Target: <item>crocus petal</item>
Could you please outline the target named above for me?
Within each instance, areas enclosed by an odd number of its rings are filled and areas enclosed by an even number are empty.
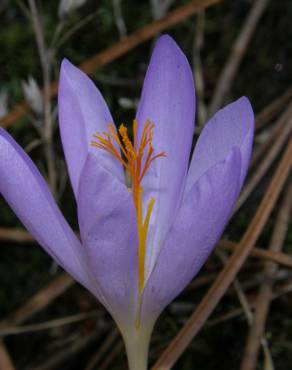
[[[99,161],[93,154],[89,153],[83,170],[80,179],[78,199],[78,216],[82,241],[88,255],[88,261],[110,307],[110,311],[117,321],[133,319],[136,304],[137,284],[137,249],[138,243],[136,219],[136,215],[132,196],[124,184],[119,181],[109,172],[99,165]]]
[[[0,192],[15,213],[30,233],[47,252],[60,265],[79,282],[96,294],[95,284],[91,280],[85,262],[85,255],[83,252],[79,241],[65,220],[57,206],[45,182],[37,169],[31,160],[5,130],[0,129]]]
[[[186,191],[190,189],[196,180],[209,168],[215,164],[225,159],[232,147],[236,146],[240,149],[242,160],[240,182],[241,186],[246,175],[248,165],[251,153],[254,128],[254,116],[252,108],[249,101],[246,97],[243,97],[228,105],[216,113],[205,126],[197,142],[189,170]]]
[[[181,199],[182,191],[184,186],[191,146],[194,127],[195,97],[192,73],[188,61],[173,39],[168,36],[162,36],[158,41],[152,55],[145,79],[141,99],[137,114],[139,138],[144,124],[147,119],[155,124],[153,140],[153,146],[156,153],[165,152],[167,157],[155,160],[151,166],[142,183],[145,206],[148,202],[150,197],[154,197],[156,201],[150,222],[147,252],[146,266],[149,274],[154,264],[160,248],[169,230]]]
[[[214,115],[206,125],[201,134],[196,145],[192,159],[188,175],[187,190],[191,188],[194,183],[206,170],[224,159],[232,147],[236,146],[240,149],[242,158],[241,175],[240,184],[242,184],[246,174],[251,153],[254,130],[254,116],[252,108],[249,101],[246,97],[243,97],[228,105]]]
[[[93,151],[98,152],[90,144],[93,139],[93,134],[107,130],[108,124],[113,122],[110,112],[101,94],[92,81],[81,71],[65,59],[62,63],[60,75],[58,99],[60,129],[62,142],[68,167],[70,177],[75,196],[77,196],[78,192],[79,177],[86,159],[89,151]],[[113,174],[122,180],[123,178],[123,170],[117,160],[112,156],[103,150],[98,151],[99,160],[104,167],[110,169]]]
[[[196,182],[185,196],[172,228],[158,258],[154,269],[149,279],[144,292],[143,307],[144,320],[158,316],[164,307],[177,296],[180,292],[198,272],[210,253],[213,247],[220,237],[229,218],[238,193],[240,180],[241,156],[238,148],[233,148],[226,160],[212,167]]]

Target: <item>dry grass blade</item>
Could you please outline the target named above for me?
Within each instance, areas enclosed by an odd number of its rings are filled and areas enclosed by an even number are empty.
[[[211,327],[240,316],[244,313],[242,308],[235,308],[211,320],[206,322],[206,327]],[[292,282],[287,282],[289,283],[284,284],[280,287],[278,287],[276,291],[272,294],[272,298],[270,299],[274,300],[286,294],[290,294],[292,291]],[[248,299],[249,305],[252,308],[254,308],[256,303],[254,297]]]
[[[26,231],[22,229],[18,228],[0,228],[0,240],[2,241],[6,241],[18,243],[29,243],[34,242],[34,240],[30,234]]]
[[[26,333],[30,333],[39,331],[46,330],[71,324],[97,317],[97,311],[90,311],[92,312],[80,313],[64,317],[57,319],[52,320],[34,324],[15,327],[8,327],[4,329],[0,329],[0,337],[23,334]]]
[[[71,286],[72,286],[74,282],[72,278],[68,274],[64,273],[54,279],[46,286],[39,291],[14,312],[6,318],[0,322],[0,329],[3,329],[7,327],[21,323],[46,306],[60,295]]]
[[[105,340],[103,344],[94,355],[90,360],[86,367],[85,366],[85,370],[93,370],[100,361],[105,354],[113,345],[119,336],[119,332],[115,327],[108,335]]]
[[[204,102],[204,83],[203,70],[201,56],[204,41],[205,21],[205,15],[204,11],[198,14],[196,18],[194,35],[193,40],[193,72],[196,85],[197,124],[196,130],[198,130],[198,126],[200,129],[205,122],[206,122],[207,118],[207,113],[206,106]]]
[[[248,297],[245,292],[238,278],[235,278],[233,282],[232,283],[233,286],[237,296],[240,303],[245,316],[245,318],[249,326],[251,326],[253,321],[253,313],[248,301]],[[265,363],[269,363],[269,370],[273,370],[274,367],[270,350],[266,339],[263,335],[260,339],[261,344],[265,358]],[[217,254],[218,256],[222,261],[224,265],[225,266],[227,259],[227,258],[224,252],[223,253],[219,253]],[[268,370],[268,368],[264,369]]]
[[[14,228],[0,228],[0,241],[4,241],[16,243],[36,243],[35,241],[28,232],[22,229]],[[257,258],[261,258],[273,261],[285,267],[292,268],[292,257],[286,254],[274,252],[260,248],[254,247],[250,255]],[[218,247],[232,251],[233,251],[237,248],[238,244],[230,240],[223,239],[218,242]]]
[[[215,273],[208,273],[208,274],[201,276],[200,276],[195,279],[186,287],[185,291],[189,291],[192,290],[197,289],[203,286],[213,282],[216,278],[217,274]]]
[[[2,342],[0,342],[0,370],[15,370],[15,368],[9,355],[4,346]]]
[[[291,100],[292,96],[292,88],[291,88],[286,91],[281,96],[276,99],[261,111],[256,117],[255,126],[256,130],[259,130],[263,128],[266,124],[267,123],[272,120],[283,107]]]
[[[243,237],[238,248],[229,259],[225,267],[222,271],[201,302],[198,307],[178,334],[163,353],[161,357],[153,367],[152,370],[167,370],[171,368],[203,325],[222,297],[238,272],[242,266],[260,234],[277,200],[281,190],[289,174],[292,163],[292,141],[291,139],[287,147],[267,190],[253,219]]]
[[[253,324],[250,329],[244,353],[243,361],[242,361],[240,369],[243,370],[253,370],[256,368],[260,342],[260,339],[263,334],[271,300],[273,291],[273,283],[274,277],[277,271],[277,265],[271,262],[265,263],[264,274],[269,277],[269,282],[262,283],[255,305],[255,312],[253,322]],[[272,237],[270,242],[269,251],[278,252],[282,249],[287,231],[290,218],[292,203],[292,189],[291,187],[281,203],[277,217]]]
[[[78,355],[78,353],[82,352],[91,343],[97,339],[99,335],[97,332],[92,332],[94,333],[87,334],[80,337],[76,338],[72,344],[68,345],[64,348],[57,352],[55,350],[53,356],[49,356],[46,362],[38,366],[34,367],[30,367],[31,370],[50,370],[61,369],[64,367],[60,365],[63,364],[74,356]]]
[[[217,111],[220,107],[230,88],[233,80],[235,76],[239,65],[250,41],[255,32],[256,27],[262,15],[268,4],[269,0],[258,0],[253,2],[252,8],[246,19],[239,35],[235,42],[230,55],[228,59],[218,80],[214,95],[210,104],[210,110],[209,114],[211,115]]]
[[[237,202],[233,212],[233,215],[240,209],[253,190],[263,177],[270,167],[286,141],[290,134],[292,129],[292,105],[290,105],[288,109],[283,113],[279,119],[281,122],[281,127],[283,124],[283,128],[276,141],[274,142],[265,158],[257,168],[257,169],[248,181],[243,190]]]
[[[251,256],[264,259],[267,260],[272,261],[280,265],[290,268],[292,268],[292,258],[291,256],[284,253],[272,251],[273,250],[268,250],[256,247],[255,247],[251,250],[250,254]],[[235,251],[239,246],[240,245],[229,240],[223,239],[218,242],[218,247],[232,251]]]
[[[277,141],[283,130],[287,124],[287,121],[279,118],[273,124],[270,130],[269,130],[267,139],[257,147],[254,151],[249,167],[249,172],[253,171],[258,164],[264,157],[268,151],[273,145],[275,141]]]
[[[246,320],[249,326],[251,326],[253,321],[253,313],[248,301],[248,297],[245,292],[238,278],[235,278],[232,284],[236,292],[242,308],[245,315]],[[265,358],[265,363],[269,365],[269,370],[273,370],[274,368],[271,352],[266,339],[263,335],[259,338]],[[268,368],[264,369],[268,370]]]
[[[8,327],[12,325],[16,325],[26,320],[45,307],[60,295],[71,286],[75,283],[73,280],[68,274],[64,273],[63,274],[54,279],[46,286],[39,291],[28,300],[19,308],[5,319],[0,321],[0,329],[3,330]],[[0,370],[14,370],[13,364],[7,351],[2,341],[0,341]]]
[[[194,0],[186,4],[169,13],[165,18],[153,22],[141,28],[124,39],[103,51],[90,58],[79,66],[83,71],[89,74],[93,73],[97,68],[106,65],[120,57],[139,45],[155,36],[155,35],[172,26],[214,4],[218,3],[221,0]],[[25,102],[21,102],[14,107],[10,112],[0,120],[0,126],[7,128],[30,111],[30,106]],[[54,81],[50,87],[50,98],[56,96],[57,92],[57,81]]]
[[[98,369],[101,370],[107,370],[115,358],[121,351],[123,348],[123,342],[121,341],[120,340],[112,350],[110,354],[106,357],[102,364],[100,365]]]
[[[218,272],[207,273],[201,276],[196,277],[186,288],[183,293],[191,291],[197,289],[214,282],[218,276]],[[268,277],[262,275],[262,273],[258,274],[254,273],[251,277],[247,277],[244,281],[242,281],[241,285],[244,290],[248,290],[258,288],[263,282],[268,280]],[[281,270],[276,275],[274,281],[281,281],[286,279],[290,279],[292,276],[292,272]],[[229,289],[228,294],[234,294],[234,289]]]

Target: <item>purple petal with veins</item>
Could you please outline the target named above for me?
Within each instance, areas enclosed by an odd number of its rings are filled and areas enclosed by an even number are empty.
[[[217,112],[206,125],[199,138],[189,165],[192,140],[194,129],[195,95],[191,69],[184,54],[169,36],[162,36],[155,46],[145,80],[137,115],[137,142],[141,144],[141,150],[131,143],[126,128],[108,130],[113,121],[108,108],[101,94],[87,76],[67,60],[63,60],[60,76],[58,106],[61,137],[71,182],[77,203],[81,243],[62,215],[41,175],[30,159],[5,130],[0,129],[0,192],[27,229],[36,240],[57,263],[98,298],[113,316],[120,328],[126,343],[131,369],[146,369],[146,359],[141,366],[141,357],[146,356],[152,328],[158,315],[169,302],[176,297],[199,271],[224,230],[245,178],[251,153],[254,129],[254,115],[248,99],[243,97]],[[130,185],[125,183],[125,167],[132,181]],[[149,166],[142,180],[142,167],[146,162]],[[148,131],[147,135],[141,135],[145,126]]]

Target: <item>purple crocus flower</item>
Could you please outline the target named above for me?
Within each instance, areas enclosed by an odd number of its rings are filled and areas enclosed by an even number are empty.
[[[127,129],[122,125],[117,132],[112,123],[113,119],[102,96],[88,77],[65,59],[62,64],[59,87],[59,116],[61,136],[71,182],[77,203],[81,238],[81,243],[62,215],[40,173],[26,154],[4,130],[0,130],[0,192],[25,226],[38,242],[64,269],[98,298],[111,314],[120,328],[125,341],[130,369],[146,370],[148,346],[153,326],[158,316],[166,305],[175,298],[198,272],[220,237],[229,218],[245,177],[251,152],[254,128],[254,118],[251,106],[247,98],[243,97],[216,113],[205,126],[189,163],[194,126],[195,108],[195,98],[192,72],[185,56],[169,36],[162,36],[156,44],[146,76],[141,99],[133,127],[134,143],[129,140]],[[126,185],[125,168],[130,178],[130,185]]]

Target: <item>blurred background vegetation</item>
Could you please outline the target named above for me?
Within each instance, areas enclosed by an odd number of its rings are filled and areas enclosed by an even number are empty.
[[[169,1],[169,7],[160,14],[153,1],[122,0],[118,1],[95,0],[63,2],[63,9],[59,0],[43,1],[36,2],[44,34],[45,44],[53,53],[51,65],[50,81],[57,79],[61,60],[65,57],[77,65],[127,36],[141,27],[189,1],[184,0]],[[64,326],[57,326],[52,329],[8,336],[5,341],[17,369],[84,369],[113,326],[111,320],[95,299],[81,287],[75,285],[40,312],[25,322],[33,324],[78,313],[89,313],[96,310],[97,314],[75,324]],[[44,175],[48,177],[48,168],[38,127],[42,127],[42,108],[39,102],[39,91],[43,86],[43,75],[28,3],[20,0],[0,0],[0,115],[5,116],[14,105],[25,98],[35,105],[30,113],[10,126],[9,131],[22,147],[26,149]],[[231,86],[223,101],[225,103],[244,95],[249,97],[256,113],[261,111],[264,107],[291,87],[292,75],[292,0],[269,1],[256,28]],[[245,20],[255,0],[224,0],[199,15],[190,17],[165,32],[173,36],[185,53],[192,66],[199,54],[201,66],[199,72],[204,83],[203,98],[200,109],[206,109],[211,101],[222,70]],[[6,240],[1,242],[0,281],[0,315],[3,319],[61,272],[37,245],[29,243],[17,243]],[[154,40],[152,38],[106,66],[96,69],[91,76],[102,92],[117,123],[124,122],[128,124],[132,122]],[[230,370],[239,368],[247,330],[246,320],[243,316],[211,327],[206,326],[189,347],[174,369]],[[292,294],[279,298],[272,306],[266,329],[266,334],[276,369],[287,370],[292,364]],[[162,314],[155,331],[151,347],[150,362],[156,359],[161,351],[174,336],[206,291],[207,286],[194,290],[187,290]],[[72,191],[68,181],[57,127],[56,104],[54,98],[51,109],[52,133],[51,144],[53,148],[55,170],[58,175],[55,194],[62,210],[72,226],[77,229],[76,212]],[[232,221],[225,234],[232,240],[239,240],[256,209],[273,170],[273,165],[236,217]],[[22,226],[1,198],[0,203],[0,224],[4,229]],[[91,368],[125,369],[126,364],[123,350],[116,341],[111,349],[119,348],[110,365],[97,365]],[[217,308],[215,316],[239,305],[230,291]],[[275,216],[273,212],[257,245],[266,246],[269,240]],[[259,262],[255,260],[249,263],[239,276],[244,281],[252,274],[257,274]],[[206,266],[200,274],[211,274],[223,267],[215,257]],[[84,348],[78,350],[72,345],[88,334],[90,338]],[[285,244],[285,252],[292,253],[292,231],[290,227]],[[260,144],[269,133],[265,130],[258,135],[256,143]],[[64,360],[50,364],[49,359],[64,354]],[[202,39],[201,47],[197,49],[196,39],[199,28]],[[262,357],[257,369],[263,369]],[[66,349],[73,347],[72,351],[66,356]]]

